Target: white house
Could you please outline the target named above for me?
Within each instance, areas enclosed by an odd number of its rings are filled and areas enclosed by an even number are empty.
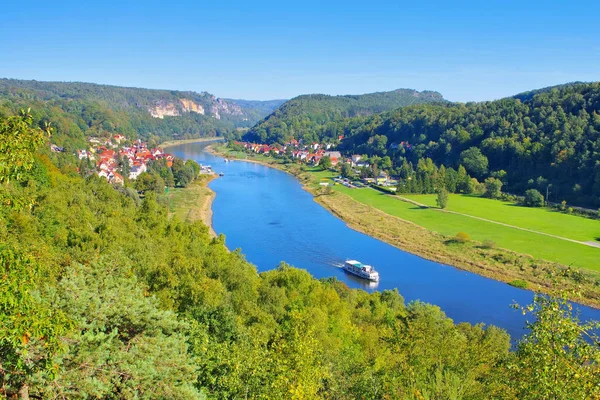
[[[140,164],[142,165],[134,165],[131,169],[129,175],[129,179],[135,180],[141,173],[146,172],[146,165],[144,164]]]

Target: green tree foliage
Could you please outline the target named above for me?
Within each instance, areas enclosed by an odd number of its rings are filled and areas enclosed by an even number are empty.
[[[413,168],[413,164],[404,160],[400,168],[396,171],[399,177],[397,189],[397,193],[407,193],[430,194],[437,193],[441,190],[452,193],[470,193],[473,191],[470,183],[471,179],[462,165],[460,167],[458,172],[452,168],[446,168],[443,164],[438,168],[430,158],[419,160],[416,170]]]
[[[12,179],[20,179],[21,174],[33,167],[35,150],[45,141],[46,136],[41,129],[32,125],[33,118],[29,110],[25,111],[21,110],[20,115],[16,116],[11,116],[4,119],[0,119],[0,183],[4,181],[9,181]]]
[[[485,188],[484,196],[490,198],[494,199],[500,197],[502,193],[501,190],[503,183],[498,179],[492,177],[488,177],[484,182]]]
[[[144,193],[152,191],[158,194],[163,193],[165,189],[165,181],[158,174],[154,174],[145,172],[138,176],[138,177],[135,181],[135,189],[140,192]]]
[[[441,209],[445,209],[447,207],[449,196],[448,191],[444,188],[440,188],[437,194],[436,203]]]
[[[347,399],[364,398],[507,398],[548,397],[571,390],[577,399],[597,396],[598,350],[574,334],[580,332],[566,314],[541,307],[531,337],[510,354],[510,337],[499,328],[454,323],[437,307],[419,302],[406,304],[397,291],[368,292],[351,288],[333,278],[316,281],[308,272],[285,265],[259,274],[239,251],[227,251],[223,235],[212,239],[206,226],[199,222],[191,223],[168,217],[167,209],[150,189],[139,206],[126,189],[117,189],[95,175],[84,179],[69,164],[69,155],[57,154],[52,161],[43,155],[36,156],[33,169],[22,175],[20,183],[0,183],[7,197],[28,195],[36,206],[20,208],[9,205],[0,209],[0,395],[39,398],[203,398],[325,398]],[[553,378],[561,378],[555,388],[550,387]]]
[[[51,377],[55,371],[51,359],[60,349],[60,338],[68,329],[70,322],[64,313],[50,306],[39,294],[41,269],[34,258],[6,245],[0,245],[0,252],[0,314],[0,384],[0,394],[28,396],[29,388],[34,382],[34,376],[39,374]]]
[[[324,156],[320,159],[319,164],[319,165],[322,170],[326,170],[330,168],[331,168],[332,164],[331,159],[329,156]]]
[[[333,96],[317,94],[300,96],[288,101],[257,124],[244,135],[243,140],[261,143],[279,143],[283,144],[292,137],[303,140],[308,143],[317,140],[337,141],[339,136],[344,134],[344,123],[338,123],[344,119],[374,114],[394,109],[399,107],[428,102],[444,101],[440,93],[427,91],[419,92],[408,89],[400,89],[393,91],[367,94],[363,95]],[[384,150],[387,138],[383,136],[374,142],[380,149]]]
[[[507,368],[508,378],[513,384],[509,386],[512,396],[519,399],[590,399],[600,397],[600,351],[598,347],[599,339],[596,333],[600,325],[592,322],[582,324],[574,313],[571,304],[561,298],[536,295],[533,305],[523,308],[523,312],[534,313],[536,319],[529,324],[530,333],[519,343],[517,351],[511,358]]]
[[[337,149],[347,154],[364,154],[381,157],[390,156],[395,174],[406,160],[416,166],[421,158],[431,158],[437,166],[443,165],[457,169],[462,163],[468,172],[482,182],[491,175],[504,183],[504,191],[521,194],[531,187],[528,183],[531,179],[538,190],[545,191],[546,187],[537,187],[537,180],[540,176],[552,186],[551,201],[559,202],[565,199],[570,203],[600,207],[600,144],[598,140],[600,129],[600,83],[596,83],[564,85],[510,98],[490,102],[459,104],[418,104],[368,116],[353,115],[343,116],[332,121],[314,124],[312,120],[319,120],[321,112],[299,105],[305,103],[290,101],[251,130],[248,137],[252,140],[265,141],[270,138],[276,141],[291,135],[311,141],[327,141],[344,135]],[[383,150],[375,137],[387,136],[387,146]],[[467,192],[466,183],[460,180],[458,192]],[[285,123],[287,128],[274,132]],[[466,157],[468,166],[460,159]],[[304,131],[305,126],[315,127]],[[506,175],[497,175],[504,170]]]
[[[195,399],[202,397],[195,388],[196,370],[194,359],[188,354],[187,335],[189,327],[178,319],[173,312],[160,310],[156,299],[144,295],[142,289],[128,267],[106,264],[102,261],[87,266],[77,265],[67,268],[52,298],[52,307],[63,312],[73,320],[76,328],[61,338],[65,351],[53,359],[54,363],[60,366],[61,373],[51,382],[44,397],[82,398],[86,397],[111,398],[118,394],[118,398],[162,398]]]
[[[354,177],[354,173],[351,165],[352,164],[343,162],[341,163],[340,164],[340,171],[341,175],[345,178],[352,178]]]
[[[488,160],[486,156],[482,154],[481,150],[476,147],[472,147],[460,153],[460,159],[461,165],[464,165],[466,169],[476,177],[480,177],[484,176],[487,172],[488,168]]]
[[[544,198],[543,196],[538,190],[534,189],[530,189],[525,192],[524,203],[524,205],[531,207],[542,207],[544,204]]]

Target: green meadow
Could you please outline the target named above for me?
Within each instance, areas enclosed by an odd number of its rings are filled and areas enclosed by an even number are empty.
[[[480,241],[489,240],[495,242],[497,246],[534,257],[564,264],[600,271],[600,249],[589,246],[496,224],[461,215],[444,212],[436,209],[421,208],[413,204],[401,200],[393,196],[387,195],[370,188],[358,189],[351,189],[335,184],[334,189],[350,196],[357,201],[369,205],[386,213],[412,222],[426,228],[448,236],[453,236],[460,232],[465,232],[474,240]],[[448,210],[454,211],[503,223],[581,241],[591,241],[600,236],[600,221],[593,220],[546,210],[521,207],[500,201],[461,195],[451,195],[448,204]],[[426,205],[435,206],[435,195],[410,195],[406,197]],[[332,176],[330,172],[312,171],[318,179],[327,180]]]
[[[447,210],[453,211],[533,230],[580,241],[593,241],[600,237],[600,221],[559,212],[544,208],[533,208],[520,206],[513,203],[467,195],[451,194],[448,201]],[[437,195],[404,195],[402,196],[435,208]]]

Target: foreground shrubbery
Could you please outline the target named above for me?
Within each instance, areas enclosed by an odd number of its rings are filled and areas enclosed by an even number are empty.
[[[599,350],[584,340],[582,332],[588,331],[570,317],[566,303],[542,298],[535,305],[538,318],[530,335],[511,354],[508,334],[497,328],[454,323],[437,307],[417,302],[406,305],[396,290],[373,293],[349,289],[341,282],[331,279],[317,281],[304,271],[282,264],[278,269],[259,274],[238,251],[228,252],[221,237],[212,240],[205,225],[168,219],[166,210],[150,191],[138,207],[133,199],[95,176],[83,181],[66,163],[61,171],[44,156],[35,158],[34,167],[15,180],[0,185],[0,197],[5,206],[0,209],[0,361],[0,394],[8,397],[69,398],[383,398],[429,399],[440,398],[592,398],[600,393]]]

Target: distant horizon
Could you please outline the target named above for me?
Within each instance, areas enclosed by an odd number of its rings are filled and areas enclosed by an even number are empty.
[[[264,99],[221,96],[217,93],[210,92],[206,90],[184,89],[157,87],[132,86],[109,83],[104,83],[87,81],[73,80],[46,80],[22,78],[18,78],[2,76],[0,79],[13,80],[42,82],[51,83],[62,83],[73,84],[77,83],[135,89],[159,90],[168,91],[190,92],[201,93],[207,93],[221,99],[236,101],[258,101],[262,102],[277,101],[287,101],[299,96],[306,95],[352,96],[369,94],[381,92],[392,92],[398,90],[414,90],[418,92],[435,92],[441,94],[444,100],[454,103],[482,102],[499,100],[503,98],[508,98],[526,92],[543,89],[550,87],[559,86],[575,83],[591,83],[597,81],[575,81],[565,82],[539,87],[525,89],[506,96],[497,98],[484,100],[456,101],[449,99],[440,91],[433,89],[418,89],[409,87],[397,88],[386,90],[379,90],[361,93],[336,93],[312,92],[301,93],[287,98],[266,98]]]
[[[583,8],[560,2],[521,1],[484,2],[469,0],[451,4],[439,0],[423,3],[376,0],[357,4],[333,0],[327,2],[312,0],[296,3],[268,0],[199,3],[187,0],[172,3],[150,0],[141,5],[134,2],[63,0],[60,4],[31,0],[26,8],[14,1],[3,5],[0,29],[0,75],[44,81],[91,82],[111,85],[214,93],[222,98],[267,100],[272,99],[289,99],[301,94],[320,93],[334,95],[388,91],[398,87],[437,91],[452,102],[490,101],[511,96],[524,91],[577,81],[600,81],[600,45],[593,40],[599,35],[597,17],[600,13],[600,2],[589,2]]]

